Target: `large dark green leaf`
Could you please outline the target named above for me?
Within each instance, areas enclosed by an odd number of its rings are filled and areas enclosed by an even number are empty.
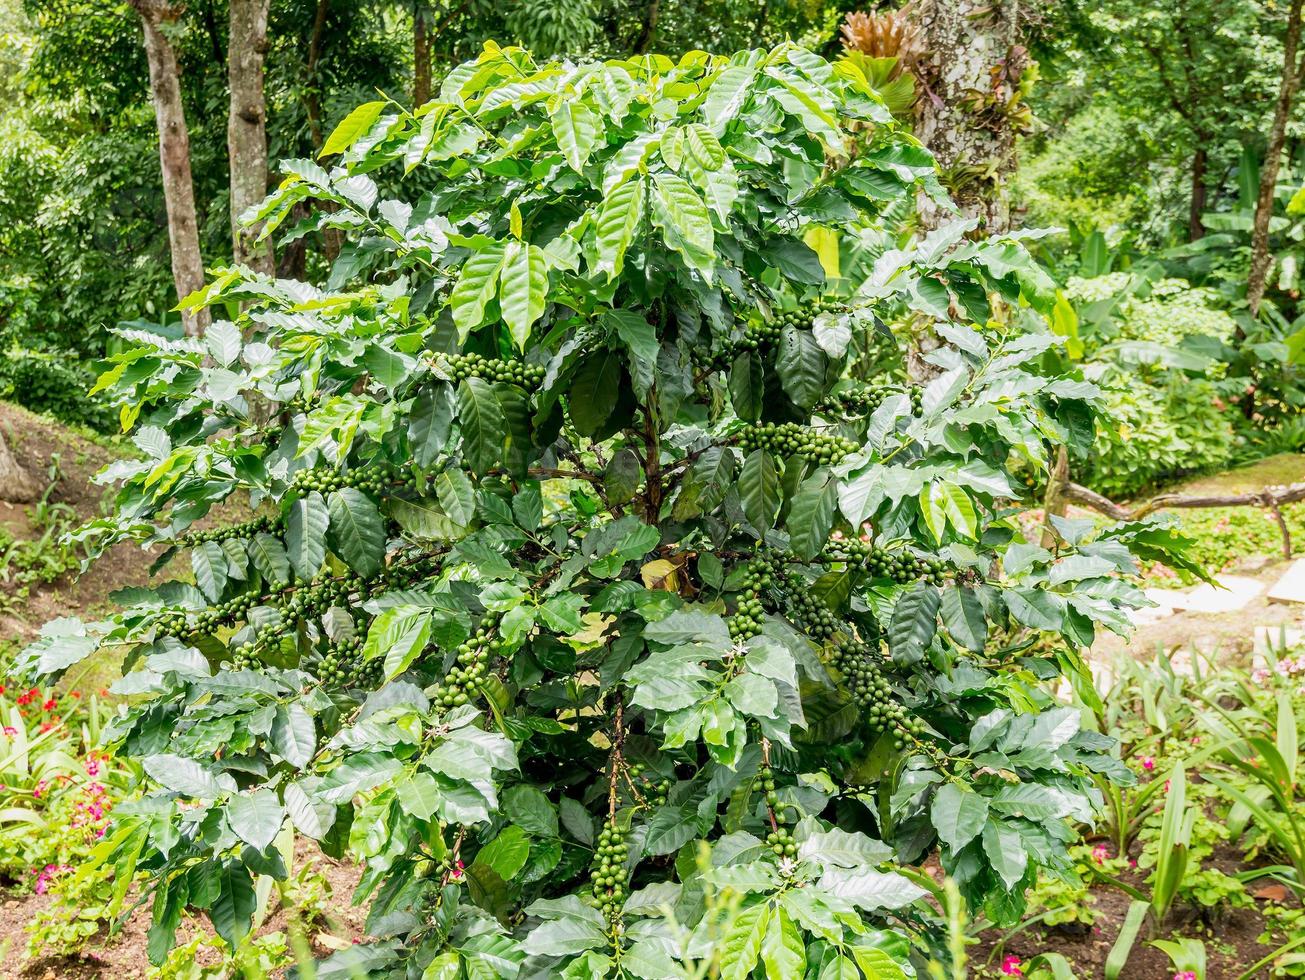
[[[826,471],[821,471],[804,481],[792,501],[786,524],[790,537],[790,546],[794,554],[801,558],[809,560],[818,554],[828,539],[837,505],[837,486]]]
[[[941,612],[944,625],[953,639],[973,652],[980,653],[984,650],[987,637],[987,621],[982,602],[972,588],[960,586],[953,586],[943,590],[941,600]]]
[[[336,551],[353,570],[364,576],[371,577],[381,568],[384,560],[386,538],[383,520],[372,500],[356,488],[345,487],[331,493],[328,499],[331,537]]]
[[[599,429],[611,414],[617,403],[622,368],[621,355],[615,350],[604,348],[588,356],[581,364],[574,375],[567,398],[568,409],[572,423],[581,435],[591,435]]]
[[[505,422],[499,402],[491,385],[480,378],[472,377],[461,381],[457,390],[458,418],[462,431],[464,456],[474,472],[483,473],[500,463],[505,439]]]
[[[455,412],[455,404],[451,386],[443,381],[421,389],[414,400],[411,413],[408,420],[410,445],[416,462],[423,467],[431,465],[447,444]]]
[[[804,408],[812,408],[824,394],[828,360],[827,356],[811,333],[787,326],[781,334],[776,363],[776,368],[785,391],[797,406]]]
[[[917,581],[898,600],[894,607],[888,635],[889,645],[893,660],[897,663],[906,666],[919,662],[922,658],[937,630],[937,619],[941,602],[938,588],[923,581]]]
[[[217,898],[208,912],[215,930],[231,949],[238,947],[250,930],[257,902],[250,873],[237,859],[227,859],[215,872],[218,882]]]
[[[763,364],[760,356],[755,351],[743,351],[735,357],[729,372],[729,388],[731,400],[737,415],[742,419],[752,421],[759,419],[763,410],[765,393],[765,377]]]
[[[320,493],[314,491],[293,502],[286,519],[286,545],[290,563],[300,579],[309,580],[316,576],[325,559],[327,547],[327,532],[330,522],[330,513],[327,503]]]
[[[773,458],[767,450],[759,448],[747,457],[739,474],[738,487],[745,514],[753,527],[759,531],[765,531],[772,526],[782,498],[780,474]]]

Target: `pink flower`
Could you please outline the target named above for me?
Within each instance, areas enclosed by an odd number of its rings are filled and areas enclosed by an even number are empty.
[[[1093,849],[1091,853],[1093,861],[1100,865],[1110,858],[1110,852],[1108,847],[1104,844],[1098,844]]]
[[[1197,974],[1193,971],[1182,971],[1174,974],[1173,980],[1198,980]]]
[[[1257,667],[1252,672],[1252,681],[1257,684],[1262,685],[1271,677],[1270,671],[1262,667]]]
[[[1022,960],[1018,957],[1013,955],[1007,955],[1003,960],[1000,968],[1003,975],[1020,977],[1024,975],[1020,965]]]
[[[1155,769],[1155,761],[1154,757],[1148,756],[1143,756],[1140,760],[1143,770],[1149,772]]]
[[[463,876],[465,866],[463,861],[458,860],[451,871],[450,875],[453,880],[460,880]]]
[[[18,734],[18,730],[14,726],[5,725],[3,728],[3,734],[7,737],[12,738]]]

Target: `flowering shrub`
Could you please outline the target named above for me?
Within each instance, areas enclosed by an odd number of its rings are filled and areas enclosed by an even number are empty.
[[[102,711],[98,695],[85,695],[78,689],[62,691],[46,686],[17,688],[0,686],[0,873],[12,887],[53,894],[57,900],[46,915],[58,926],[38,921],[33,928],[32,952],[50,947],[66,952],[100,930],[110,915],[105,902],[111,891],[112,867],[97,870],[89,866],[91,855],[108,830],[113,809],[126,795],[132,767],[96,750]]]
[[[1232,419],[1237,411],[1221,397],[1219,388],[1209,380],[1177,372],[1107,365],[1088,366],[1087,372],[1103,388],[1109,425],[1099,426],[1085,478],[1090,485],[1109,496],[1128,497],[1185,475],[1212,471],[1229,463],[1237,443]]]
[[[1081,308],[1095,304],[1113,304],[1113,327],[1097,338],[1097,346],[1114,340],[1143,341],[1175,347],[1190,337],[1206,337],[1226,342],[1234,338],[1237,322],[1221,307],[1218,291],[1205,287],[1193,287],[1184,279],[1167,278],[1146,284],[1130,273],[1117,272],[1091,278],[1071,277],[1065,283],[1064,295]]]
[[[77,862],[105,833],[113,803],[121,796],[127,781],[124,767],[93,749],[89,730],[98,728],[98,698],[83,699],[80,691],[60,693],[48,688],[31,687],[16,693],[0,684],[0,801],[0,872],[14,882],[46,892],[52,879]]]

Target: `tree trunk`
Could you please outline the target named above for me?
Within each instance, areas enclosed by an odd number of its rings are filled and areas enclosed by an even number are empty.
[[[633,54],[643,54],[647,53],[652,44],[655,37],[660,17],[660,0],[649,0],[646,8],[644,21],[640,35],[633,47]]]
[[[966,216],[978,218],[980,228],[989,233],[1005,231],[1011,219],[1004,186],[1016,163],[1016,138],[1027,126],[1027,110],[1016,98],[1022,75],[1031,62],[1027,50],[1020,44],[1021,30],[1018,0],[919,0],[901,11],[919,30],[923,49],[917,69],[923,91],[917,105],[916,135],[935,155],[955,200]],[[926,200],[921,201],[921,218],[928,227],[949,219]]]
[[[414,7],[414,40],[413,45],[414,69],[413,101],[416,108],[429,101],[431,96],[431,62],[428,12],[424,4],[419,0]]]
[[[39,498],[41,491],[40,486],[28,471],[16,460],[7,444],[4,434],[0,431],[0,500],[11,503],[31,503]]]
[[[317,0],[313,25],[308,47],[304,88],[305,92],[305,107],[314,154],[321,149],[324,141],[320,90],[320,81],[317,76],[317,70],[325,37],[325,27],[330,0]],[[342,232],[337,229],[328,229],[323,232],[323,250],[328,261],[333,263],[338,256],[343,242]],[[322,202],[323,211],[335,210],[334,202]]]
[[[204,271],[200,248],[190,160],[189,141],[179,83],[179,71],[175,54],[167,35],[167,27],[180,16],[182,9],[165,0],[129,0],[141,19],[149,68],[151,93],[159,136],[161,170],[167,215],[173,277],[179,298],[184,298],[204,285]],[[209,322],[208,311],[200,310],[181,314],[188,335],[201,335]]]
[[[1206,199],[1207,191],[1205,181],[1208,159],[1207,149],[1202,145],[1196,149],[1192,161],[1190,205],[1189,210],[1189,241],[1197,241],[1205,235],[1202,216],[1206,208]]]
[[[324,34],[325,22],[330,0],[317,0],[313,25],[308,46],[304,86],[305,109],[312,143],[314,151],[319,151],[323,143],[321,120],[320,83],[316,76]]]
[[[1261,169],[1252,237],[1252,254],[1247,297],[1252,316],[1257,316],[1264,295],[1270,262],[1269,243],[1269,228],[1273,210],[1274,196],[1292,103],[1299,83],[1300,71],[1296,56],[1301,30],[1302,0],[1292,0],[1289,11],[1284,46],[1282,75],[1264,163]]]
[[[1065,496],[1065,489],[1069,482],[1069,460],[1067,447],[1063,446],[1058,447],[1056,457],[1050,473],[1044,499],[1044,528],[1041,543],[1042,547],[1049,550],[1055,547],[1057,533],[1051,518],[1066,516],[1069,502]]]
[[[261,203],[267,194],[268,162],[264,84],[264,62],[267,46],[269,0],[229,0],[230,28],[228,50],[230,101],[228,124],[228,148],[230,175],[230,208],[234,262],[270,276],[276,274],[271,242],[257,242],[260,226],[245,227],[240,218],[248,209]]]

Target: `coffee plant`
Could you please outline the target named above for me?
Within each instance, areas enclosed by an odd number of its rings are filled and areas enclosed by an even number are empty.
[[[107,736],[153,778],[153,791],[120,809],[99,856],[114,867],[120,900],[138,875],[153,906],[150,954],[165,957],[184,909],[202,910],[233,947],[249,933],[259,878],[283,878],[289,833],[362,860],[368,940],[319,966],[318,977],[592,977],[910,977],[946,951],[946,930],[917,866],[935,852],[973,910],[1011,923],[1038,873],[1072,876],[1071,823],[1092,818],[1095,774],[1128,779],[1105,739],[1047,693],[1063,675],[1090,697],[1090,679],[1076,652],[1145,601],[1130,579],[1135,557],[1170,560],[1181,540],[1159,523],[1109,526],[1059,519],[1054,549],[1025,538],[1012,466],[1044,470],[1056,444],[1089,445],[1096,388],[1068,372],[1042,316],[1055,293],[1017,239],[967,240],[964,221],[913,240],[900,219],[921,193],[946,204],[929,155],[898,127],[860,70],[791,45],[734,55],[537,64],[524,50],[489,45],[416,110],[377,100],[350,113],[314,160],[287,161],[284,181],[255,216],[272,235],[292,214],[313,213],[291,236],[338,229],[349,241],[320,285],[224,269],[185,305],[212,307],[215,322],[201,341],[132,333],[101,379],[142,454],[105,472],[120,484],[116,513],[80,533],[94,551],[128,540],[155,548],[172,581],[119,594],[123,609],[100,622],[55,621],[25,655],[32,670],[55,675],[94,653],[125,657],[124,707]],[[895,326],[927,320],[940,341],[922,386],[877,376]]]

